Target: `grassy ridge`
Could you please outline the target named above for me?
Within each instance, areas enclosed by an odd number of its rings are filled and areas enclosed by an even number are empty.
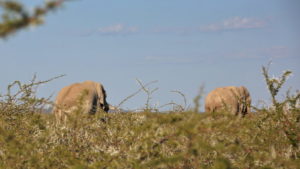
[[[272,112],[262,112],[249,115],[244,118],[239,118],[221,113],[208,114],[204,113],[183,112],[181,113],[142,113],[100,114],[90,117],[76,117],[72,119],[64,126],[56,126],[53,115],[33,113],[17,114],[8,116],[1,112],[0,121],[0,168],[6,168],[298,168],[300,164],[299,134],[300,130],[300,112],[285,114],[283,119]]]

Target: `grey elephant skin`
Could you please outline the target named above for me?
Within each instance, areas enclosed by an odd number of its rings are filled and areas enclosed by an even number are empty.
[[[226,86],[228,87],[223,87],[217,88],[210,92],[205,99],[205,111],[208,112],[219,112],[223,111],[228,112],[235,115],[243,115],[243,116],[249,113],[250,113],[251,99],[250,94],[247,88],[243,86],[238,87],[234,86]]]
[[[100,109],[104,110],[106,113],[109,109],[109,105],[106,100],[106,92],[102,84],[92,81],[85,81],[81,83],[75,83],[65,87],[61,89],[56,98],[54,107],[53,112],[55,115],[56,119],[60,121],[62,120],[66,120],[67,116],[72,114],[71,113],[77,110],[78,111],[80,106],[80,113],[89,114],[95,114],[96,111]]]

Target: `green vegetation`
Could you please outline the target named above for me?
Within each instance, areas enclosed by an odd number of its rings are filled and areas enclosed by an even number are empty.
[[[1,14],[0,23],[0,39],[3,38],[7,38],[8,36],[13,34],[17,31],[26,28],[30,26],[34,26],[39,25],[43,23],[43,17],[48,13],[55,10],[56,9],[61,6],[64,1],[65,0],[53,0],[45,1],[43,5],[39,6],[36,6],[33,11],[34,12],[29,12],[23,4],[16,0],[0,0],[0,10]]]
[[[256,108],[256,112],[241,118],[225,113],[196,113],[195,110],[199,110],[199,105],[192,111],[165,113],[154,113],[149,110],[149,96],[146,105],[146,112],[138,113],[98,113],[94,116],[88,116],[77,113],[63,125],[58,125],[52,114],[40,113],[42,108],[49,103],[47,99],[40,99],[35,97],[36,87],[40,84],[49,82],[45,81],[38,82],[34,79],[28,84],[23,84],[16,82],[9,86],[7,95],[0,95],[0,168],[104,168],[212,168],[216,169],[243,168],[300,168],[300,118],[299,101],[299,93],[292,95],[288,94],[286,99],[282,102],[276,101],[274,107],[260,109]],[[267,84],[271,86],[275,81],[265,75]],[[141,84],[144,89],[150,95],[152,91],[147,89]],[[284,108],[283,104],[291,106]],[[15,94],[10,90],[15,89]],[[199,100],[200,95],[195,100]],[[262,71],[267,74],[267,71]]]

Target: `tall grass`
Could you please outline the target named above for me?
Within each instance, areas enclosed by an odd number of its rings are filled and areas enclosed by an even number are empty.
[[[18,97],[12,97],[12,93],[1,95],[0,114],[0,168],[107,168],[213,168],[217,169],[228,168],[299,168],[300,164],[300,113],[298,105],[293,103],[299,102],[299,93],[291,94],[289,93],[284,101],[279,103],[274,96],[277,107],[269,109],[265,108],[241,118],[225,113],[198,113],[200,104],[190,111],[166,113],[161,113],[150,110],[150,100],[146,105],[147,111],[139,113],[97,113],[93,116],[84,115],[77,113],[63,125],[56,125],[56,121],[53,115],[40,113],[40,109],[46,99],[39,100],[35,95],[34,88],[20,87]],[[22,84],[17,86],[36,86],[40,83],[32,82],[28,85]],[[281,104],[290,104],[288,111],[282,108]],[[267,84],[274,82],[267,76],[265,76]],[[145,89],[140,90],[151,94],[151,90]],[[197,104],[201,96],[194,99]]]

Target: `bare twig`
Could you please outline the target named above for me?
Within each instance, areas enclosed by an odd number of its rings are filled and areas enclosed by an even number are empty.
[[[199,89],[198,95],[193,99],[194,105],[194,112],[199,112],[200,110],[201,105],[200,102],[201,98],[203,97],[205,92],[204,91],[204,86],[205,88],[204,84],[202,84]]]
[[[142,91],[146,89],[144,88],[150,85],[151,84],[159,82],[156,80],[157,81],[152,81],[145,84],[146,85],[141,85],[141,88],[137,90],[137,91],[132,94],[128,96],[119,103],[117,107],[120,108],[120,106],[130,99],[135,96]],[[138,80],[137,81],[140,83]]]
[[[183,110],[185,110],[187,106],[187,100],[185,94],[184,95],[181,91],[175,90],[171,91],[171,92],[179,94],[181,96],[182,96],[184,102],[184,106],[182,106]]]
[[[0,107],[2,112],[10,113],[19,112],[33,112],[38,110],[42,110],[46,105],[52,105],[52,103],[50,100],[51,97],[45,98],[37,98],[36,95],[37,89],[39,85],[46,83],[64,76],[65,75],[61,75],[44,81],[36,81],[37,78],[35,74],[29,84],[23,84],[19,81],[15,81],[12,83],[8,85],[6,94],[1,96],[0,99]],[[16,87],[16,91],[15,93],[11,92],[13,87]],[[21,110],[23,111],[18,111]]]

